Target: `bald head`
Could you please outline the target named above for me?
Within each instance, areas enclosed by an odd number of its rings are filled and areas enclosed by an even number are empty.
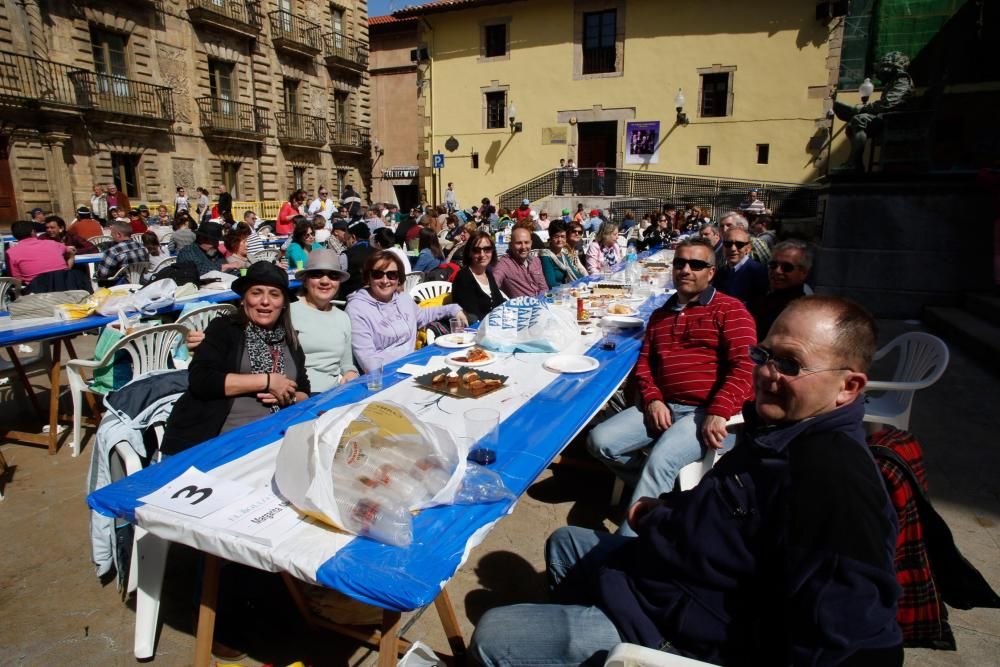
[[[854,371],[866,373],[870,367],[876,350],[877,328],[874,318],[864,307],[844,297],[814,294],[802,297],[791,302],[782,313],[781,317],[791,313],[803,313],[818,321],[829,321],[834,331],[832,346],[840,360]]]

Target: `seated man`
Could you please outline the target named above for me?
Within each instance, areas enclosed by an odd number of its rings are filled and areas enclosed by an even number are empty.
[[[750,257],[751,247],[751,238],[746,228],[732,227],[724,233],[723,247],[725,264],[717,273],[714,284],[718,290],[735,298],[746,304],[766,293],[768,288],[766,268]]]
[[[773,323],[788,304],[807,293],[805,282],[812,265],[812,252],[807,243],[799,240],[789,240],[777,244],[774,248],[772,258],[768,265],[769,292],[751,301],[747,306],[755,320],[758,340],[763,340]]]
[[[95,274],[98,285],[107,286],[113,283],[112,277],[125,265],[149,261],[149,254],[141,242],[132,239],[132,226],[128,220],[114,220],[108,228],[114,243],[105,253],[101,261],[97,266]]]
[[[540,260],[531,254],[532,246],[532,233],[528,228],[516,227],[511,231],[511,238],[507,254],[499,258],[493,270],[493,276],[500,290],[509,298],[520,296],[535,296],[548,290]]]
[[[692,491],[639,500],[629,510],[628,521],[639,532],[636,539],[572,527],[561,528],[548,539],[546,554],[554,596],[563,604],[523,605],[493,609],[481,618],[469,651],[482,665],[602,664],[610,648],[623,641],[726,665],[824,665],[889,667],[903,664],[902,636],[896,621],[896,603],[900,593],[893,565],[898,522],[878,469],[865,444],[863,425],[865,377],[877,343],[873,318],[862,307],[839,297],[808,296],[789,305],[760,347],[753,347],[755,406],[746,405],[746,435]]]
[[[195,243],[186,246],[177,253],[177,264],[190,263],[196,266],[199,275],[203,275],[212,271],[230,272],[235,273],[246,265],[236,260],[228,264],[219,250],[219,245],[223,239],[222,225],[218,222],[211,221],[200,224],[195,234]]]
[[[708,240],[696,237],[681,241],[675,252],[672,275],[678,292],[651,316],[635,370],[641,399],[639,407],[630,407],[595,427],[589,434],[588,450],[629,482],[639,475],[632,501],[671,491],[678,472],[686,465],[700,459],[708,452],[731,446],[733,439],[726,430],[726,421],[738,412],[751,395],[751,364],[747,349],[756,342],[752,318],[740,302],[711,288],[710,282],[715,273],[713,251]],[[619,531],[632,536],[632,530],[624,524]],[[649,445],[654,445],[646,457],[643,452]]]
[[[710,222],[702,224],[699,230],[699,235],[704,238],[708,239],[713,249],[715,256],[715,265],[720,266],[725,263],[724,249],[722,243],[722,237],[719,226],[714,223]]]
[[[74,252],[61,243],[46,236],[35,238],[33,221],[20,220],[12,223],[11,232],[17,242],[7,250],[7,262],[12,277],[19,278],[26,287],[37,276],[48,272],[65,270],[73,266]]]

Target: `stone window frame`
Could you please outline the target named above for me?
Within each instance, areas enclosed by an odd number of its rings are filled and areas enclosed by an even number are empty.
[[[501,85],[498,80],[493,80],[490,85],[481,87],[481,104],[482,108],[481,117],[481,125],[483,130],[490,131],[501,131],[506,129],[506,122],[502,128],[492,128],[488,127],[488,116],[487,93],[501,92],[505,93],[505,110],[509,105],[511,100],[510,93],[510,84]]]
[[[714,64],[710,67],[696,69],[699,79],[697,103],[697,117],[714,118],[733,117],[734,109],[734,75],[737,70],[737,66],[724,66],[720,64]],[[705,74],[718,74],[728,72],[726,112],[724,116],[702,116],[702,111],[703,83]]]
[[[575,0],[573,11],[573,80],[581,80],[620,77],[624,76],[625,16],[626,0]],[[583,74],[583,49],[584,13],[611,10],[616,10],[615,71],[589,74]]]
[[[491,17],[487,19],[483,19],[479,21],[479,56],[476,63],[486,63],[504,61],[510,60],[511,46],[511,28],[512,16],[503,16],[501,17]],[[486,27],[495,25],[505,25],[506,35],[506,46],[504,55],[488,57],[486,55]]]

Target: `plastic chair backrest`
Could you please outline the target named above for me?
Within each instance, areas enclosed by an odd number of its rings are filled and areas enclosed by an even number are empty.
[[[433,298],[442,294],[451,292],[452,284],[446,281],[433,281],[422,283],[410,290],[410,294],[414,297],[418,304],[422,301]]]
[[[404,285],[404,290],[408,293],[412,293],[413,288],[420,284],[424,276],[423,272],[411,272],[406,274]]]
[[[192,331],[204,331],[210,322],[216,318],[223,315],[230,315],[237,312],[236,306],[229,304],[213,304],[203,307],[194,309],[182,315],[177,319],[176,324],[185,326]]]
[[[133,233],[131,236],[132,240],[133,240],[141,244],[143,243],[143,233],[139,232],[141,233]]]
[[[152,275],[155,275],[167,267],[171,266],[175,264],[177,260],[176,256],[172,256],[163,260],[157,267],[156,272]]]
[[[875,354],[874,359],[879,360],[898,350],[898,357],[894,371],[889,381],[870,381],[866,391],[887,391],[882,401],[890,401],[897,406],[899,410],[906,410],[912,399],[915,391],[928,387],[935,383],[946,370],[950,359],[949,351],[946,344],[938,337],[922,332],[909,332],[898,336]]]
[[[254,254],[248,258],[252,264],[260,261],[269,262],[274,262],[279,256],[281,250],[275,249],[265,249]]]
[[[172,240],[173,232],[168,232],[160,238],[160,246],[169,244]]]
[[[12,296],[10,292],[13,288],[13,296],[19,296],[22,284],[21,280],[17,278],[4,277],[0,279],[0,312],[7,312],[7,306],[9,301]]]
[[[97,247],[101,252],[105,251],[115,243],[114,239],[109,235],[97,235],[87,239],[89,243]]]
[[[132,376],[137,377],[152,371],[168,368],[168,360],[172,355],[173,348],[177,338],[183,339],[188,331],[187,327],[176,323],[161,325],[134,332],[123,337],[108,350],[99,362],[99,366],[103,367],[112,363],[116,351],[125,350],[132,359]]]
[[[150,266],[150,262],[137,262],[124,265],[115,275],[114,278],[126,277],[128,284],[142,285],[144,276],[149,270]]]

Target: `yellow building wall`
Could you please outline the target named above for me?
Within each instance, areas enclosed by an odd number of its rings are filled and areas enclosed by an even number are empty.
[[[599,104],[605,109],[634,108],[636,121],[661,121],[659,164],[617,166],[665,172],[789,182],[810,182],[826,168],[817,169],[821,152],[808,146],[825,111],[829,28],[814,18],[814,5],[796,0],[765,0],[748,4],[726,0],[703,0],[697,3],[661,0],[625,0],[624,76],[574,80],[574,2],[534,0],[424,16],[422,38],[433,54],[425,75],[432,80],[423,93],[430,96],[427,130],[431,151],[447,155],[441,181],[454,181],[463,206],[497,194],[558,165],[559,158],[575,157],[574,133],[568,123],[558,123],[557,112],[589,109]],[[699,67],[734,66],[732,115],[720,118],[699,118]],[[481,88],[494,82],[510,86],[507,100],[515,102],[524,131],[512,135],[509,129],[484,130]],[[510,59],[479,62],[481,22],[510,16]],[[676,125],[673,99],[679,87],[685,92],[689,126]],[[543,127],[567,127],[568,144],[543,145]],[[770,144],[770,164],[756,165],[756,144]],[[711,164],[697,166],[698,146],[711,146]],[[444,142],[453,135],[461,145],[452,155],[444,149]],[[472,169],[469,152],[480,153],[480,169]],[[624,136],[618,136],[619,160],[624,158]],[[425,186],[432,202],[436,197],[429,178]]]

